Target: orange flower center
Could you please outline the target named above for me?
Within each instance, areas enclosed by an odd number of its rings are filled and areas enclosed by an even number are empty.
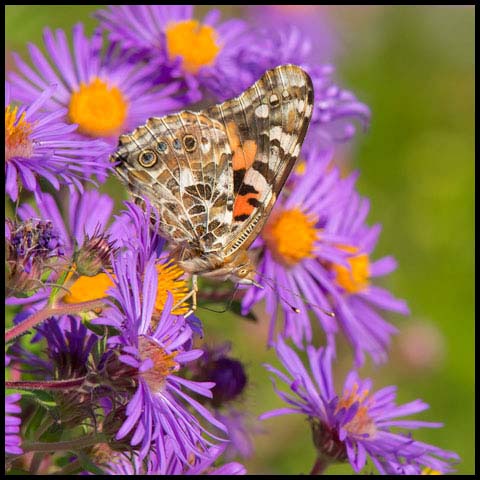
[[[168,24],[166,30],[166,36],[167,50],[170,60],[178,56],[182,58],[183,62],[183,68],[190,73],[197,73],[200,68],[213,64],[221,48],[217,43],[217,33],[213,27],[206,25],[200,25],[198,21],[194,20],[187,20]]]
[[[316,222],[316,218],[308,216],[299,209],[296,208],[291,210],[285,210],[278,213],[270,219],[262,233],[262,235],[269,249],[277,260],[287,266],[292,266],[307,258],[313,258],[314,243],[318,238],[318,231],[315,227]]]
[[[159,311],[163,310],[167,297],[167,292],[172,292],[174,305],[181,301],[188,293],[186,281],[179,279],[184,273],[177,265],[171,262],[163,264],[157,264],[158,282],[155,305],[155,309]],[[114,286],[113,282],[104,272],[94,276],[79,276],[77,280],[69,288],[70,292],[62,300],[67,303],[78,303],[106,297],[108,289]],[[184,302],[171,312],[177,316],[188,312],[188,304]]]
[[[300,176],[305,174],[307,166],[305,161],[303,160],[299,160],[295,166],[294,171],[297,175],[301,175]]]
[[[358,385],[354,384],[351,391],[345,390],[336,407],[335,413],[337,413],[343,408],[347,409],[352,406],[354,402],[359,402],[360,405],[355,415],[344,427],[349,433],[356,435],[363,435],[367,434],[371,440],[376,434],[376,427],[374,422],[370,417],[368,413],[372,405],[372,400],[368,397],[369,391],[365,390],[358,394]]]
[[[173,373],[179,370],[180,366],[174,359],[178,352],[167,353],[164,348],[163,348],[155,342],[147,337],[141,336],[139,339],[139,350],[142,360],[149,358],[153,363],[153,367],[146,371],[141,373],[142,378],[146,381],[152,391],[158,391],[162,389],[168,376]]]
[[[19,157],[30,158],[33,153],[33,143],[30,137],[33,128],[32,124],[25,120],[25,113],[24,111],[17,120],[18,106],[13,107],[9,104],[5,109],[5,160],[8,161],[15,157]]]
[[[421,472],[421,475],[442,475],[442,472],[435,470],[430,467],[424,467]]]
[[[336,274],[336,282],[349,293],[357,293],[366,289],[369,285],[370,267],[368,254],[363,254],[353,255],[347,259],[350,268],[337,264],[332,264],[331,267]],[[358,252],[358,248],[351,246],[340,246],[341,249],[350,253],[355,254]]]
[[[103,137],[114,136],[120,134],[126,118],[128,109],[128,104],[119,88],[115,87],[110,87],[103,81],[98,78],[94,78],[89,84],[81,83],[80,88],[72,94],[69,107],[69,118],[72,123],[78,124],[78,129],[81,133],[95,137]]]
[[[158,274],[158,286],[155,304],[155,309],[162,311],[167,299],[167,292],[170,292],[173,296],[173,305],[175,305],[187,295],[188,291],[187,282],[179,279],[184,273],[174,262],[168,262],[163,264],[157,264],[156,267]],[[187,312],[189,308],[187,303],[185,301],[175,309],[172,310],[172,314],[177,315],[181,315]]]
[[[69,288],[70,292],[62,298],[65,303],[79,303],[106,297],[108,289],[114,286],[112,281],[106,273],[101,273],[94,276],[80,276]]]

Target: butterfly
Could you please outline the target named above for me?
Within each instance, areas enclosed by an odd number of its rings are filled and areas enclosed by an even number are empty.
[[[186,110],[159,118],[152,118],[129,134],[120,135],[118,148],[111,158],[118,176],[127,186],[135,200],[141,202],[145,196],[159,212],[161,233],[174,245],[172,256],[181,268],[192,275],[195,290],[197,275],[222,281],[227,280],[242,284],[255,284],[255,268],[246,251],[262,229],[298,157],[312,115],[314,98],[312,80],[303,69],[294,65],[282,65],[265,72],[262,77],[238,97],[196,112]]]

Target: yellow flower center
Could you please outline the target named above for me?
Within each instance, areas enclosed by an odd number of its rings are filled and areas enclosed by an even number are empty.
[[[157,391],[161,390],[165,383],[167,377],[174,372],[179,370],[180,366],[174,359],[178,352],[167,353],[162,347],[152,340],[142,335],[139,339],[139,350],[142,360],[149,358],[153,363],[153,367],[146,371],[141,373],[142,378],[146,381],[152,391]]]
[[[183,61],[183,68],[190,73],[197,73],[200,68],[213,64],[221,48],[217,43],[217,33],[213,27],[206,25],[200,25],[198,21],[194,20],[185,20],[167,25],[166,32],[166,37],[167,51],[170,59],[180,56]]]
[[[305,174],[306,170],[306,162],[303,160],[302,160],[298,162],[297,163],[294,169],[295,173],[300,176]]]
[[[349,293],[357,293],[366,289],[369,284],[368,280],[370,275],[369,256],[362,253],[362,254],[350,256],[347,260],[350,268],[337,264],[330,265],[336,274],[336,282]],[[353,254],[358,253],[358,248],[351,246],[340,246],[339,248]]]
[[[95,276],[80,276],[69,288],[70,292],[62,298],[65,303],[79,303],[106,297],[108,289],[114,286],[112,281],[106,273],[101,273]]]
[[[430,467],[424,467],[421,472],[421,475],[442,475],[442,472],[437,470],[435,470]]]
[[[12,158],[17,157],[30,158],[33,153],[33,144],[30,136],[34,125],[25,120],[25,113],[24,111],[17,120],[18,106],[13,107],[9,104],[5,109],[5,160],[8,161]]]
[[[157,264],[158,282],[155,305],[155,309],[159,311],[163,310],[167,297],[167,292],[170,291],[173,296],[173,303],[174,305],[183,299],[188,294],[188,289],[186,281],[179,279],[184,273],[177,265],[171,262],[163,264]],[[78,303],[106,297],[108,289],[114,286],[112,281],[105,272],[94,276],[79,276],[77,280],[69,288],[70,292],[62,299],[67,303]],[[177,316],[188,312],[188,304],[184,302],[171,312]]]
[[[89,84],[81,83],[80,88],[72,94],[69,107],[69,118],[72,123],[78,124],[78,129],[81,133],[95,137],[103,137],[114,136],[120,134],[126,118],[128,109],[128,104],[119,88],[114,86],[110,87],[103,81],[98,78],[94,78]]]
[[[169,262],[162,264],[157,264],[156,266],[158,274],[158,284],[155,307],[158,311],[162,311],[167,299],[167,292],[170,292],[173,296],[173,305],[175,305],[185,297],[189,291],[185,280],[179,280],[179,278],[183,276],[184,272],[173,262]],[[185,301],[172,311],[172,314],[177,315],[181,315],[187,312],[189,308],[187,303]]]
[[[369,394],[368,390],[364,390],[358,395],[358,385],[354,384],[351,391],[345,390],[336,407],[335,414],[339,412],[343,408],[347,409],[352,406],[354,402],[359,402],[360,405],[355,415],[344,427],[347,431],[355,435],[363,435],[368,434],[370,440],[376,435],[376,427],[374,422],[370,417],[368,413],[370,408],[372,407],[372,402],[368,395]]]
[[[287,266],[292,266],[307,258],[313,258],[314,243],[318,238],[318,231],[315,227],[316,222],[316,218],[308,216],[299,209],[296,208],[291,210],[285,210],[276,214],[270,219],[265,228],[262,235],[268,247],[277,260]]]

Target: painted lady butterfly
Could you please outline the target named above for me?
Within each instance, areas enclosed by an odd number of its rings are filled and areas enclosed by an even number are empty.
[[[159,210],[162,234],[176,246],[172,254],[180,267],[191,274],[196,292],[196,275],[222,280],[228,279],[241,284],[254,284],[255,270],[246,252],[262,228],[299,154],[312,114],[314,97],[311,79],[299,66],[283,65],[268,71],[254,84],[238,97],[198,112],[184,111],[159,118],[152,118],[129,134],[120,136],[118,149],[111,158],[117,173],[138,202],[145,196]]]

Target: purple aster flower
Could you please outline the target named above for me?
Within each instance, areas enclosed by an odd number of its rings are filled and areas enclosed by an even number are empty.
[[[160,116],[179,109],[183,104],[172,96],[177,92],[178,84],[172,82],[167,86],[154,85],[151,79],[154,66],[135,64],[125,62],[121,52],[111,47],[104,49],[101,31],[96,31],[90,39],[84,35],[82,23],[73,27],[73,55],[71,52],[65,32],[59,29],[54,33],[46,28],[44,32],[44,41],[47,57],[33,44],[29,44],[29,52],[36,71],[15,54],[15,60],[20,73],[10,73],[13,99],[28,103],[33,102],[48,84],[57,84],[57,91],[42,105],[47,112],[57,112],[60,107],[66,109],[65,120],[69,123],[77,124],[79,133],[91,138],[100,138],[109,142],[109,150],[113,150],[117,143],[119,134],[129,132],[152,116]],[[101,161],[107,162],[109,151],[105,151]]]
[[[112,235],[116,240],[118,246],[127,249],[139,251],[140,270],[144,270],[147,263],[152,256],[159,258],[163,251],[165,244],[165,239],[159,235],[159,231],[160,217],[157,210],[150,204],[149,200],[145,198],[143,207],[129,201],[124,202],[126,209],[117,215],[111,229]]]
[[[102,141],[85,139],[74,133],[78,126],[71,124],[67,124],[62,121],[66,114],[66,109],[58,107],[50,112],[41,111],[55,94],[57,87],[44,84],[31,96],[26,104],[20,106],[11,102],[10,87],[9,83],[5,81],[5,162],[6,192],[13,201],[17,200],[19,193],[19,185],[33,192],[39,192],[38,177],[45,178],[57,191],[62,183],[83,190],[80,180],[84,180],[94,173],[102,173],[111,167],[106,163],[100,163],[94,160],[105,150],[106,144]]]
[[[244,466],[236,462],[228,463],[214,468],[213,463],[217,462],[224,452],[225,446],[213,446],[208,449],[205,458],[201,459],[197,458],[193,460],[193,464],[186,465],[177,458],[172,440],[166,440],[166,450],[163,462],[159,464],[155,457],[149,457],[146,463],[141,461],[137,455],[132,459],[128,458],[123,454],[113,451],[108,451],[109,461],[104,469],[108,473],[112,475],[139,475],[143,474],[152,475],[198,475],[202,474],[215,475],[242,475],[246,474],[246,470]]]
[[[353,93],[339,86],[334,82],[333,77],[335,70],[332,65],[314,63],[311,59],[313,43],[300,29],[294,26],[284,28],[262,29],[257,33],[258,37],[255,42],[250,42],[243,50],[238,60],[244,73],[239,82],[223,85],[224,99],[239,94],[245,89],[251,86],[265,71],[278,65],[289,64],[294,64],[303,68],[311,77],[314,89],[314,110],[305,142],[305,147],[319,148],[328,148],[337,143],[343,143],[351,139],[356,131],[355,123],[358,122],[366,130],[370,120],[370,111],[368,107],[357,99]]]
[[[110,40],[121,45],[125,50],[138,53],[135,58],[142,58],[161,66],[160,73],[163,79],[184,79],[192,101],[200,100],[196,88],[203,87],[222,97],[225,89],[233,82],[238,84],[238,77],[244,73],[239,70],[238,56],[245,46],[254,41],[254,37],[248,32],[246,23],[236,18],[220,23],[220,11],[213,8],[200,23],[193,18],[193,5],[126,5],[124,6],[112,6],[97,13],[102,25],[109,33]]]
[[[21,409],[18,403],[21,397],[22,396],[18,393],[5,395],[5,453],[15,455],[24,453],[21,447],[20,427],[21,425],[21,419],[20,417]],[[8,366],[11,360],[9,356],[5,355],[5,365]]]
[[[290,28],[294,26],[300,30],[316,47],[309,52],[309,60],[322,63],[332,61],[338,49],[338,40],[336,37],[331,19],[329,17],[327,6],[317,5],[271,5],[248,5],[247,14],[254,24],[262,28],[267,28],[273,30],[282,30]]]
[[[341,396],[335,393],[331,364],[334,352],[329,348],[321,348],[317,350],[310,345],[307,349],[310,372],[305,368],[297,354],[280,337],[276,345],[276,352],[283,366],[287,370],[287,374],[267,364],[266,369],[290,388],[290,394],[277,389],[276,380],[272,378],[276,392],[289,406],[262,414],[262,419],[285,414],[299,413],[307,416],[311,425],[314,442],[318,452],[318,461],[315,468],[320,469],[332,462],[348,460],[357,474],[365,465],[368,456],[381,474],[392,473],[394,465],[415,466],[420,465],[445,472],[452,471],[450,461],[459,459],[456,454],[425,443],[414,440],[410,434],[397,433],[396,428],[411,430],[422,427],[433,428],[441,427],[442,423],[434,423],[401,418],[426,410],[429,406],[419,399],[402,405],[396,405],[396,386],[388,386],[372,394],[372,380],[361,380],[355,370],[347,375]],[[386,469],[385,465],[389,465],[389,473]]]
[[[107,194],[102,194],[95,190],[89,190],[80,195],[76,190],[68,195],[69,200],[61,204],[51,194],[40,192],[37,197],[38,203],[36,208],[28,204],[22,204],[17,211],[19,218],[25,221],[32,218],[39,218],[52,225],[62,246],[62,254],[71,261],[75,252],[79,253],[87,251],[92,252],[92,241],[96,246],[97,258],[109,264],[111,254],[114,250],[112,243],[115,239],[112,232],[106,228],[112,219],[113,201]],[[29,304],[15,317],[14,322],[20,322],[36,311],[44,307],[51,292],[51,287],[43,289],[36,294],[26,299],[20,299],[12,297],[7,298],[7,304]],[[52,272],[52,278],[49,278],[50,286],[55,279],[56,274]],[[96,293],[98,289],[90,288],[92,294]],[[83,301],[97,297],[79,299]],[[35,335],[36,340],[41,337]],[[90,246],[89,250],[85,249]]]
[[[184,302],[179,304],[189,292],[186,281],[183,277],[185,272],[178,267],[172,260],[169,253],[164,250],[166,243],[165,239],[160,236],[160,216],[156,208],[145,198],[143,207],[131,202],[125,202],[126,209],[117,216],[109,231],[111,235],[116,241],[116,246],[138,252],[139,270],[143,271],[147,263],[152,257],[157,259],[156,265],[159,285],[157,295],[156,309],[162,310],[168,291],[173,295],[175,305],[180,304],[172,313],[182,315],[189,310],[188,304]],[[202,323],[195,315],[191,314],[185,319],[195,335],[203,337]]]
[[[198,475],[202,474],[217,475],[242,475],[246,474],[246,470],[244,466],[236,462],[231,462],[217,467],[213,467],[213,463],[216,462],[225,451],[225,445],[218,446],[214,446],[209,449],[206,458],[197,460],[193,465],[186,468],[183,466],[173,454],[173,450],[171,447],[166,451],[170,450],[172,452],[168,458],[167,464],[167,468],[163,474],[178,475]]]
[[[138,251],[126,251],[113,261],[113,274],[114,287],[109,293],[115,301],[102,317],[94,322],[112,326],[118,330],[119,335],[109,339],[109,345],[122,350],[118,359],[135,371],[136,389],[126,408],[126,419],[116,435],[119,440],[129,435],[131,446],[140,446],[139,455],[142,460],[153,448],[160,464],[165,456],[166,443],[169,438],[181,463],[187,464],[192,454],[201,458],[212,444],[203,434],[207,433],[211,437],[198,420],[187,408],[186,403],[201,417],[224,432],[226,428],[202,405],[183,390],[188,389],[199,395],[211,397],[212,382],[196,382],[185,379],[175,374],[183,365],[201,356],[203,352],[197,349],[190,349],[192,330],[181,316],[171,314],[173,298],[170,292],[161,314],[155,308],[157,289],[157,275],[154,254],[146,264],[144,271],[137,268],[140,264]]]
[[[346,202],[355,180],[354,176],[341,180],[338,167],[331,167],[332,154],[324,153],[316,159],[315,168],[309,166],[314,164],[307,159],[308,173],[301,175],[297,173],[285,187],[264,228],[251,247],[259,259],[257,265],[258,278],[255,280],[266,288],[249,287],[242,301],[242,313],[246,314],[256,302],[265,299],[267,313],[271,315],[271,320],[268,339],[269,345],[273,342],[276,318],[279,306],[283,312],[284,318],[282,333],[293,340],[300,348],[304,338],[308,344],[313,338],[308,309],[312,309],[327,336],[328,342],[332,344],[338,328],[335,318],[325,315],[324,311],[331,311],[330,303],[316,280],[316,272],[321,262],[345,263],[345,253],[337,248],[336,244],[345,240],[329,234],[326,230],[330,216]],[[305,302],[307,308],[297,308]]]
[[[361,365],[364,361],[363,350],[367,351],[377,363],[387,361],[387,350],[391,335],[398,330],[385,321],[378,313],[378,309],[409,315],[409,310],[405,301],[394,297],[388,290],[372,284],[373,279],[390,273],[396,269],[397,263],[393,257],[388,256],[372,261],[371,257],[381,231],[381,226],[377,224],[371,227],[365,226],[365,220],[369,210],[369,201],[352,190],[344,207],[334,212],[326,229],[331,235],[349,240],[337,247],[349,253],[347,265],[331,262],[324,265],[318,275],[319,281],[331,297],[337,320],[348,339],[354,345],[356,364]]]
[[[283,335],[292,339],[300,349],[304,340],[310,344],[312,337],[309,310],[316,316],[326,335],[328,343],[333,349],[335,332],[340,328],[354,347],[357,365],[363,363],[365,351],[369,353],[375,362],[385,361],[390,337],[397,330],[382,318],[370,305],[408,315],[408,308],[403,300],[397,300],[386,290],[371,284],[373,278],[390,273],[397,265],[391,256],[372,262],[370,258],[380,231],[380,226],[367,227],[364,223],[369,207],[366,199],[361,199],[354,189],[355,175],[342,179],[339,174],[339,168],[331,165],[331,156],[327,151],[317,156],[315,152],[309,152],[304,167],[306,172],[302,175],[297,173],[284,191],[259,237],[251,247],[259,249],[260,259],[257,266],[258,281],[267,288],[250,287],[242,302],[242,313],[248,312],[254,304],[262,299],[266,299],[266,308],[272,319],[269,336],[270,344],[273,338],[278,307],[282,307],[284,318]],[[276,284],[272,289],[270,283],[274,279]]]

